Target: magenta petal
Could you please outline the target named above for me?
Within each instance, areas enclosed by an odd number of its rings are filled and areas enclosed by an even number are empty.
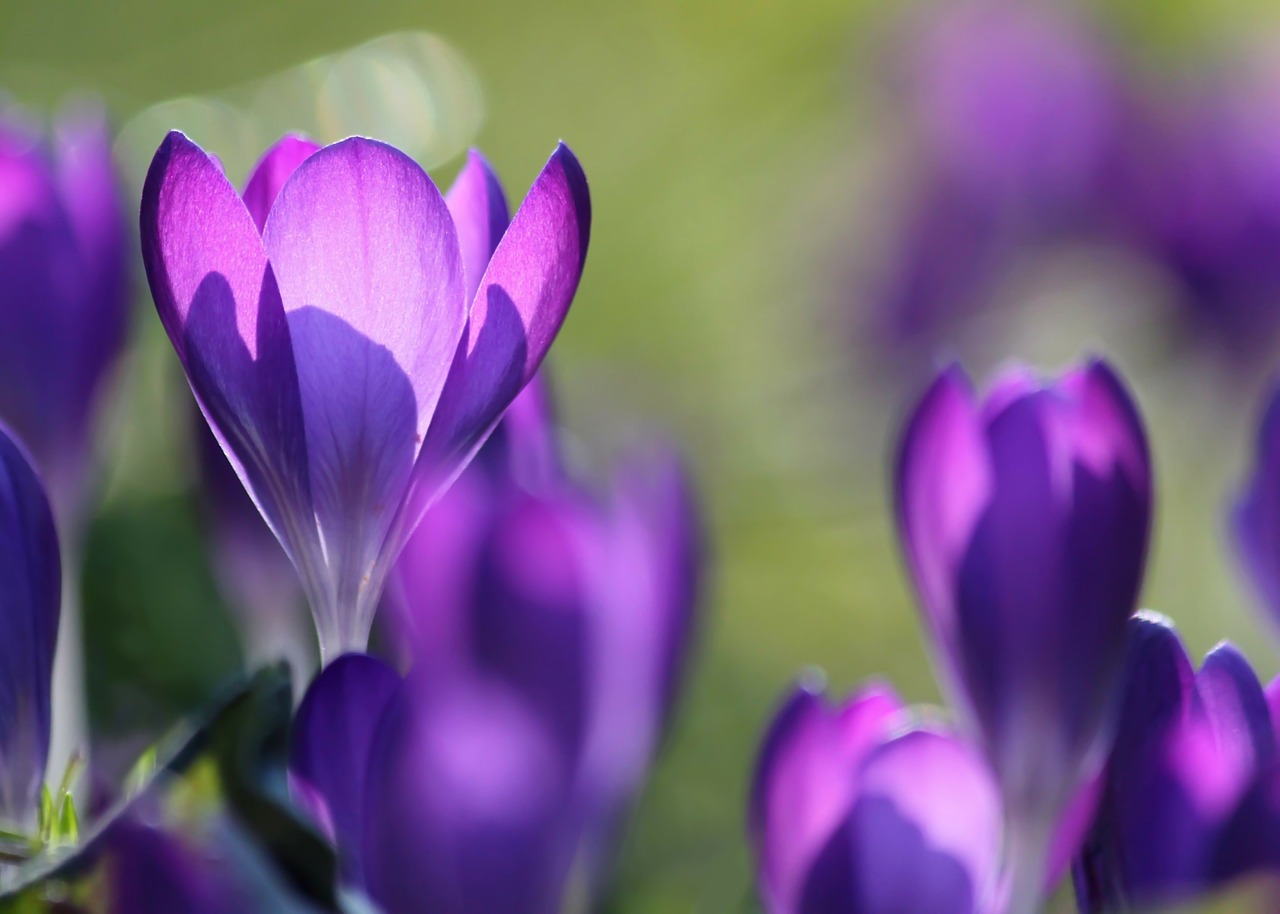
[[[796,689],[778,714],[764,742],[754,776],[748,826],[757,861],[761,893],[770,914],[795,914],[802,911],[800,893],[815,857],[832,836],[847,813],[857,788],[856,772],[863,757],[903,720],[903,709],[896,696],[883,687],[873,686],[856,696],[837,712],[826,707],[820,694],[802,686]]]
[[[445,198],[457,231],[466,280],[467,301],[472,302],[490,260],[509,224],[509,209],[501,184],[488,162],[477,150],[470,150],[466,163]]]
[[[402,542],[388,535],[408,488],[411,470],[443,387],[467,317],[462,266],[452,221],[444,201],[422,169],[402,153],[381,143],[355,138],[324,148],[301,164],[276,197],[262,237],[279,281],[296,357],[315,511],[329,571],[328,591],[313,600],[325,653],[363,647],[386,573]]]
[[[268,214],[280,190],[299,165],[322,147],[303,136],[286,135],[270,148],[259,161],[247,181],[243,195],[244,202],[260,233],[264,229]]]
[[[294,793],[304,806],[317,807],[316,798],[324,802],[318,824],[331,829],[346,881],[353,885],[363,885],[362,851],[367,773],[376,731],[383,714],[401,687],[400,675],[379,660],[364,654],[345,654],[330,664],[314,679],[298,709],[291,738],[289,773],[298,786]]]
[[[247,209],[214,160],[176,130],[168,135],[156,153],[143,188],[140,224],[144,263],[157,310],[186,372],[200,407],[238,475],[294,561],[316,551],[303,414],[290,335],[276,281],[258,233]]]
[[[564,320],[580,279],[587,251],[591,214],[586,177],[570,149],[561,144],[550,158],[519,209],[493,255],[475,296],[466,332],[418,464],[419,484],[426,489],[422,507],[474,454],[508,406],[535,373]]]

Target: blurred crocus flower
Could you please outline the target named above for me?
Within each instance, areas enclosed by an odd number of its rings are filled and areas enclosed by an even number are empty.
[[[1134,612],[1145,562],[1152,504],[1151,469],[1143,427],[1129,395],[1110,368],[1095,359],[1049,383],[1022,369],[1011,370],[980,400],[960,368],[944,370],[919,404],[906,430],[896,468],[896,508],[902,542],[945,685],[996,774],[1017,850],[1023,855],[1012,902],[1016,908],[1041,887],[1044,859],[1063,811],[1087,802],[1089,786],[1111,742],[1124,660],[1128,620]]]
[[[95,418],[102,399],[104,384],[125,343],[130,295],[127,221],[111,152],[110,137],[102,112],[80,109],[60,119],[48,140],[0,112],[0,300],[0,416],[27,444],[46,482],[59,519],[69,534],[78,526],[91,460]]]
[[[1174,628],[1160,617],[1145,613],[1131,622],[1131,643],[1120,724],[1106,770],[1106,786],[1094,826],[1075,868],[1077,898],[1083,912],[1138,909],[1188,901],[1243,875],[1280,866],[1280,771],[1277,767],[1276,734],[1267,696],[1248,662],[1233,646],[1223,644],[1209,653],[1197,674]]]
[[[558,147],[487,258],[474,256],[474,238],[491,239],[496,206],[488,188],[473,188],[474,167],[466,169],[446,202],[421,167],[397,150],[372,140],[351,138],[321,149],[289,137],[268,151],[240,196],[211,157],[176,131],[158,149],[143,189],[141,224],[144,259],[156,306],[207,420],[235,469],[297,568],[317,625],[323,659],[364,647],[387,574],[419,515],[463,468],[537,368],[557,333],[576,289],[586,255],[590,210],[585,176],[568,147]]]
[[[927,351],[997,297],[1001,283],[1041,247],[1099,227],[1107,221],[1110,182],[1119,153],[1127,106],[1115,62],[1105,44],[1060,4],[1006,0],[963,0],[927,6],[914,17],[895,58],[897,91],[890,100],[910,145],[894,161],[907,163],[903,183],[911,189],[885,224],[891,227],[883,262],[872,269],[869,293],[875,327],[896,342],[916,345]]]
[[[1170,275],[1195,341],[1217,343],[1239,365],[1243,356],[1268,353],[1280,327],[1280,266],[1273,254],[1280,242],[1280,70],[1272,57],[1245,61],[1228,71],[1205,77],[1173,94],[1151,95],[1130,131],[1123,182],[1117,195],[1119,220],[1140,252]]]
[[[828,707],[819,689],[798,686],[777,714],[763,744],[754,779],[748,823],[761,896],[767,914],[896,914],[907,911],[943,914],[977,914],[997,910],[1001,896],[1002,822],[999,792],[986,764],[977,750],[935,725],[923,724],[886,687],[871,685],[836,708]]]
[[[565,814],[570,795],[571,762],[532,704],[507,685],[492,679],[429,681],[421,669],[403,679],[391,667],[365,654],[346,654],[327,666],[313,683],[299,709],[293,735],[290,775],[295,795],[338,847],[346,891],[368,895],[385,914],[439,909],[467,914],[502,914],[513,911],[550,914],[557,910],[572,862],[571,818]]]
[[[332,829],[350,881],[366,881],[373,897],[392,911],[411,910],[413,897],[456,898],[452,909],[466,912],[555,910],[565,897],[572,870],[589,896],[605,884],[618,832],[653,758],[674,700],[692,628],[701,567],[699,526],[686,481],[677,464],[664,457],[622,475],[611,506],[601,504],[560,466],[543,385],[536,380],[518,399],[481,455],[429,512],[401,555],[391,589],[393,641],[412,670],[403,686],[389,668],[367,657],[343,658],[320,675],[299,709],[291,768],[296,792]],[[472,805],[443,806],[447,787],[413,783],[447,761],[435,758],[434,744],[405,732],[403,747],[372,757],[362,748],[398,725],[412,732],[449,723],[453,701],[473,710],[468,732],[495,753],[528,751],[536,764],[517,781],[495,761],[446,772],[455,791],[481,805],[481,791],[512,790],[510,820]],[[444,860],[475,854],[467,868],[512,867],[504,889],[496,894],[463,872],[413,870],[406,862],[375,862],[368,842],[400,861],[398,846],[414,847],[437,841]],[[358,800],[360,786],[391,780],[422,802],[402,809],[395,792],[371,788]],[[402,705],[389,719],[401,724],[375,723],[378,708]],[[506,863],[482,859],[504,848],[512,855]]]
[[[985,199],[991,208],[1013,207],[1042,222],[1059,215],[1089,209],[1116,152],[1123,109],[1115,65],[1104,43],[1060,4],[1011,0],[965,0],[931,6],[919,19],[903,58],[904,108],[922,160],[952,183]]]
[[[58,541],[50,504],[43,486],[23,448],[0,425],[0,817],[10,829],[31,827],[35,820],[48,757],[51,732],[51,677],[60,616],[61,567]]]
[[[1280,387],[1275,387],[1271,393],[1257,431],[1253,463],[1248,476],[1232,507],[1230,525],[1233,543],[1243,568],[1262,606],[1274,624],[1280,625]]]
[[[222,593],[236,616],[249,664],[255,665],[283,658],[289,661],[298,686],[309,680],[315,661],[315,633],[304,608],[304,599],[298,574],[241,483],[204,419],[194,415],[193,431],[200,484],[200,502],[209,536],[211,561]]]

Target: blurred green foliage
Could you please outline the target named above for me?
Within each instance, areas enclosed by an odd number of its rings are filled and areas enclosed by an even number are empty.
[[[636,433],[636,419],[670,430],[691,452],[711,517],[715,565],[699,657],[675,731],[627,842],[611,910],[617,914],[740,910],[750,890],[741,823],[749,774],[758,735],[782,689],[802,667],[821,664],[841,690],[871,675],[885,675],[911,701],[938,698],[898,559],[885,497],[897,419],[925,379],[896,382],[859,367],[857,348],[832,327],[832,309],[857,307],[831,267],[857,245],[857,230],[878,218],[864,180],[877,146],[874,83],[895,4],[824,0],[805,3],[651,0],[622,4],[559,2],[424,3],[407,0],[312,5],[301,0],[92,4],[71,0],[0,0],[0,81],[21,100],[41,105],[79,87],[103,94],[121,119],[163,98],[222,89],[394,29],[427,29],[444,36],[470,59],[483,84],[488,116],[478,140],[517,199],[560,136],[572,143],[591,179],[595,221],[586,278],[553,358],[566,421],[591,452],[607,453]],[[231,626],[221,612],[186,495],[185,386],[142,293],[137,352],[123,387],[127,401],[107,425],[112,465],[104,510],[89,535],[84,588],[92,713],[100,727],[159,724],[192,707],[237,660]],[[1163,498],[1148,603],[1175,616],[1197,652],[1228,634],[1268,673],[1277,669],[1275,643],[1262,639],[1220,544],[1222,502],[1245,457],[1259,382],[1225,381],[1210,368],[1152,353],[1146,332],[1123,338],[1087,320],[1064,332],[1034,335],[1020,354],[1055,365],[1087,347],[1104,348],[1132,378],[1149,417]],[[1263,0],[1224,5],[1202,0],[1137,0],[1103,7],[1123,38],[1151,60],[1175,61],[1235,40],[1277,9]]]

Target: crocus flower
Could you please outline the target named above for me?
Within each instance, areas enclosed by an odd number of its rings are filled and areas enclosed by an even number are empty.
[[[1262,607],[1276,624],[1280,624],[1280,386],[1272,390],[1257,431],[1253,464],[1249,475],[1232,508],[1230,523],[1233,544],[1245,572]]]
[[[943,371],[920,403],[906,430],[896,468],[896,509],[903,547],[946,687],[996,773],[1019,851],[1034,858],[1049,844],[1059,816],[1086,790],[1110,743],[1124,661],[1128,619],[1134,613],[1146,555],[1152,496],[1150,461],[1139,415],[1120,381],[1105,363],[1094,360],[1047,384],[1023,369],[1010,370],[981,401],[959,367]],[[1041,860],[1026,862],[1016,894],[1040,890]]]
[[[1075,868],[1077,896],[1083,912],[1106,911],[1184,902],[1253,870],[1280,866],[1280,772],[1277,768],[1276,734],[1266,694],[1244,656],[1226,643],[1209,653],[1197,674],[1174,628],[1161,617],[1145,613],[1131,622],[1131,643],[1119,730],[1106,769],[1106,786],[1095,824]]]
[[[678,461],[669,453],[636,461],[619,474],[610,503],[602,503],[555,460],[554,429],[543,412],[547,399],[542,385],[527,387],[479,458],[429,512],[401,555],[390,587],[393,629],[427,675],[443,677],[480,673],[500,678],[541,708],[567,756],[578,761],[578,792],[582,799],[584,871],[597,888],[606,877],[616,832],[645,775],[674,702],[694,626],[702,563],[700,524],[688,483]]]
[[[1270,353],[1280,324],[1275,302],[1280,295],[1280,266],[1272,255],[1280,241],[1280,156],[1280,71],[1271,59],[1248,60],[1192,84],[1178,93],[1148,98],[1143,117],[1132,126],[1124,178],[1117,195],[1117,216],[1136,248],[1168,273],[1187,327],[1197,343],[1217,344],[1235,364],[1252,364],[1250,357]]]
[[[51,730],[51,678],[60,613],[61,570],[58,541],[49,500],[27,454],[6,429],[0,426],[0,677],[0,817],[10,828],[34,825],[48,755]]]
[[[602,504],[560,464],[544,386],[537,380],[522,393],[478,458],[431,509],[408,543],[392,577],[390,631],[414,686],[403,685],[387,666],[367,657],[344,658],[320,676],[299,708],[291,769],[296,794],[335,838],[349,884],[365,885],[395,910],[410,910],[403,866],[385,866],[379,889],[371,856],[357,848],[394,813],[396,841],[417,847],[417,831],[448,827],[456,832],[421,840],[459,842],[506,824],[460,818],[436,824],[434,806],[413,814],[396,808],[390,793],[382,811],[373,797],[355,797],[386,775],[372,769],[365,749],[385,725],[377,719],[403,691],[401,702],[476,701],[481,714],[495,695],[500,716],[520,716],[527,738],[551,759],[526,790],[555,800],[554,814],[530,824],[528,839],[553,840],[558,854],[534,857],[508,880],[507,894],[494,899],[459,883],[454,911],[543,910],[563,899],[570,860],[595,895],[606,881],[618,832],[655,753],[676,694],[693,624],[701,568],[699,524],[683,474],[671,458],[654,459],[622,474],[611,504]],[[411,777],[418,757],[410,746],[405,759],[380,761]],[[408,708],[398,713],[406,719],[428,712]],[[428,755],[418,760],[426,769],[435,764]]]
[[[1089,210],[1116,149],[1123,105],[1113,62],[1106,47],[1088,27],[1055,4],[1004,0],[965,0],[933,6],[914,32],[903,63],[906,115],[918,141],[920,157],[960,185],[989,199],[993,207],[1038,208],[1040,221],[1064,211]]]
[[[12,120],[0,119],[0,290],[0,417],[26,442],[47,484],[61,523],[69,528],[78,523],[92,448],[94,421],[106,380],[123,347],[127,330],[129,280],[127,224],[105,121],[99,112],[79,111],[60,119],[48,141]]]
[[[291,778],[295,795],[338,846],[346,891],[367,894],[385,914],[438,910],[469,914],[548,913],[556,912],[572,860],[572,820],[564,814],[569,795],[570,763],[537,709],[509,686],[492,678],[426,677],[418,670],[405,679],[381,661],[363,654],[347,654],[326,667],[314,681],[298,711],[291,751]]]
[[[761,897],[767,914],[892,914],[915,911],[943,914],[977,914],[993,910],[1001,895],[1002,820],[999,793],[981,754],[943,729],[919,723],[888,688],[872,684],[836,708],[826,705],[820,689],[799,685],[778,713],[763,744],[754,779],[748,823]]]
[[[177,131],[159,147],[145,183],[141,216],[143,251],[153,297],[202,411],[239,476],[297,568],[317,623],[323,658],[364,647],[389,567],[426,506],[462,469],[539,365],[564,318],[584,265],[591,216],[585,177],[567,146],[557,148],[487,260],[473,256],[475,237],[489,238],[496,207],[488,186],[474,187],[477,166],[469,165],[446,201],[420,167],[399,151],[369,139],[351,138],[318,150],[288,138],[267,153],[240,197],[212,158]]]

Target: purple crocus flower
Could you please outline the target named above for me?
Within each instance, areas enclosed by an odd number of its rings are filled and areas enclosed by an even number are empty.
[[[34,821],[45,772],[51,732],[51,676],[60,615],[61,568],[58,541],[50,504],[30,459],[22,447],[0,425],[0,624],[4,627],[0,639],[0,817],[10,828],[31,826]]]
[[[1013,904],[1042,888],[1044,856],[1060,816],[1081,798],[1110,744],[1125,653],[1127,622],[1135,609],[1146,556],[1152,497],[1150,460],[1139,415],[1120,381],[1106,364],[1095,359],[1047,384],[1024,369],[1010,370],[981,401],[960,368],[944,370],[920,403],[907,427],[896,466],[896,501],[900,536],[943,677],[962,717],[985,752],[999,781],[1016,846],[1027,859],[1021,866]]]
[[[423,510],[469,461],[513,399],[535,372],[564,319],[584,265],[591,214],[585,176],[567,146],[556,149],[488,260],[474,259],[470,239],[490,232],[492,205],[470,188],[471,168],[445,200],[421,168],[401,152],[372,140],[352,138],[309,153],[304,142],[286,139],[267,153],[241,198],[213,159],[176,131],[160,145],[145,183],[140,217],[144,258],[155,303],[207,420],[237,473],[295,564],[316,620],[324,659],[364,646],[387,573]]]
[[[615,835],[646,773],[674,703],[693,629],[702,566],[700,525],[688,483],[678,461],[667,453],[634,462],[619,475],[610,504],[604,504],[555,463],[552,425],[536,413],[546,404],[542,386],[529,386],[480,458],[428,514],[402,553],[391,586],[393,627],[426,674],[444,678],[480,674],[501,678],[540,708],[564,750],[577,764],[577,790],[582,803],[584,871],[596,889],[606,877]]]
[[[905,911],[927,911],[939,914],[979,914],[995,910],[1001,896],[1002,819],[999,795],[990,772],[978,752],[937,726],[920,724],[888,688],[872,685],[834,709],[826,705],[820,690],[802,685],[784,703],[763,743],[754,780],[748,824],[761,896],[767,914],[894,914]]]
[[[1106,786],[1095,824],[1075,868],[1077,898],[1084,912],[1115,910],[1185,902],[1249,871],[1280,866],[1280,771],[1277,767],[1277,738],[1266,695],[1248,661],[1227,643],[1209,653],[1197,674],[1173,626],[1158,616],[1143,614],[1131,622],[1131,643],[1120,724],[1106,770]]]
[[[1088,210],[1116,151],[1122,106],[1114,65],[1103,42],[1059,5],[1011,0],[966,0],[936,5],[920,20],[904,62],[907,114],[919,142],[921,156],[948,179],[987,198],[995,207],[1039,208],[1039,220],[1058,212]]]
[[[346,654],[329,665],[314,681],[298,711],[291,753],[291,777],[295,794],[338,846],[346,889],[367,894],[386,914],[432,910],[487,914],[515,911],[551,914],[557,909],[572,860],[572,820],[564,814],[570,795],[570,761],[534,706],[511,687],[492,678],[426,677],[420,669],[404,680],[386,664],[364,654]]]
[[[106,123],[99,111],[77,111],[59,120],[48,141],[12,120],[0,120],[0,290],[0,417],[24,440],[39,466],[60,519],[69,534],[78,523],[91,455],[95,418],[106,380],[125,342],[130,295],[127,225]]]
[[[1273,254],[1280,242],[1280,107],[1280,73],[1273,60],[1251,61],[1203,79],[1178,94],[1149,98],[1144,117],[1133,125],[1123,183],[1119,186],[1120,218],[1130,234],[1132,243],[1172,276],[1188,328],[1198,343],[1217,343],[1235,364],[1251,364],[1247,357],[1270,353],[1280,326],[1280,267]]]
[[[405,685],[380,661],[357,655],[341,659],[319,677],[299,708],[291,768],[295,792],[335,839],[349,884],[368,885],[375,898],[395,910],[410,910],[414,892],[459,893],[449,910],[553,910],[563,897],[569,862],[575,861],[590,894],[603,888],[619,830],[655,752],[675,696],[692,628],[701,567],[699,525],[683,473],[669,457],[648,461],[622,474],[611,505],[602,504],[560,466],[544,385],[536,381],[521,394],[479,457],[429,512],[406,546],[389,587],[393,639],[411,673]],[[380,878],[367,868],[375,865],[368,841],[391,847],[425,841],[458,843],[456,853],[498,853],[510,824],[464,808],[441,821],[443,794],[416,812],[399,808],[389,792],[382,810],[364,785],[409,777],[436,764],[429,750],[407,735],[405,747],[372,762],[368,747],[389,724],[377,722],[380,714],[395,714],[412,730],[414,717],[429,713],[408,704],[447,708],[455,700],[476,708],[478,728],[488,709],[540,754],[546,762],[525,785],[540,812],[510,840],[544,843],[543,849],[516,847],[512,873],[498,897],[442,870],[421,890],[403,865],[385,865]],[[491,851],[465,849],[471,841],[498,842]],[[482,790],[487,776],[478,771],[476,784],[455,789]],[[499,864],[476,857],[477,873]],[[387,711],[395,700],[406,706],[398,712]],[[382,764],[404,773],[385,774]]]

